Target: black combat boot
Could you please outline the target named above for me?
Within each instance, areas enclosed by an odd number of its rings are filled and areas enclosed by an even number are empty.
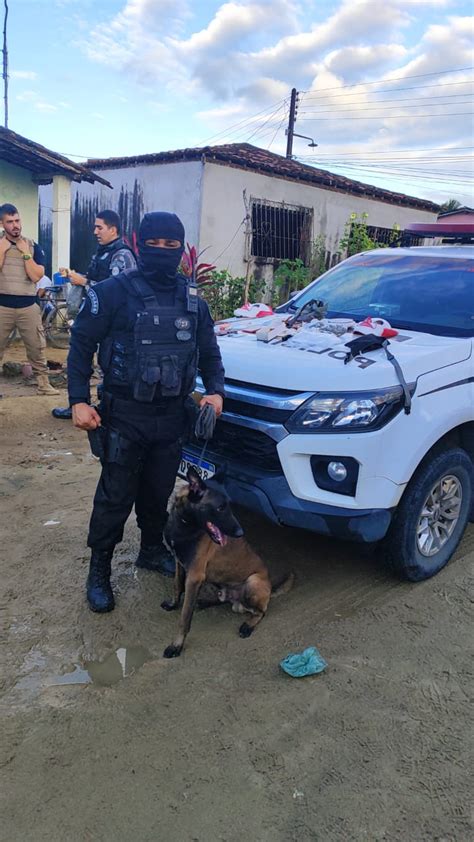
[[[162,542],[152,543],[146,543],[142,537],[139,555],[135,562],[137,567],[160,573],[165,576],[172,577],[175,575],[175,557],[170,553]]]
[[[104,550],[92,549],[89,573],[86,586],[87,598],[91,610],[98,613],[105,613],[113,610],[115,606],[113,592],[110,584],[111,564],[113,549]]]

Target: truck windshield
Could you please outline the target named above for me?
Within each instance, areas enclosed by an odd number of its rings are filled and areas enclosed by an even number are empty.
[[[387,249],[387,253],[360,254],[348,259],[321,277],[290,302],[290,309],[295,310],[314,297],[328,303],[329,317],[344,316],[351,317],[359,321],[368,316],[378,316],[387,319],[394,327],[422,331],[434,334],[460,337],[474,335],[474,262],[468,259],[416,254],[401,254]]]

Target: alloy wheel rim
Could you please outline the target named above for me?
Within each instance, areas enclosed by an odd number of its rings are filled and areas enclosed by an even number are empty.
[[[459,520],[462,502],[462,486],[460,480],[455,475],[446,475],[434,484],[422,507],[417,527],[417,548],[424,557],[433,557],[443,548],[453,533]]]

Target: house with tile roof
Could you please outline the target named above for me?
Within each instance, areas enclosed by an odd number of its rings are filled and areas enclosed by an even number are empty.
[[[25,235],[36,241],[38,240],[39,196],[40,185],[50,185],[49,204],[49,229],[45,238],[48,263],[52,263],[53,272],[61,265],[69,265],[71,213],[71,184],[85,182],[92,184],[99,183],[110,193],[110,186],[107,180],[91,171],[88,167],[76,163],[43,146],[4,127],[0,127],[0,204],[9,203],[18,207]]]
[[[236,275],[245,275],[249,270],[271,280],[275,266],[282,260],[300,258],[307,264],[313,241],[319,236],[325,243],[327,266],[337,261],[340,241],[351,213],[367,213],[371,235],[382,241],[386,240],[394,225],[404,228],[409,222],[435,222],[439,208],[436,204],[413,196],[386,190],[286,158],[249,143],[192,148],[132,156],[87,160],[87,167],[99,172],[115,188],[112,195],[100,184],[81,184],[74,187],[71,259],[75,269],[84,269],[95,246],[91,233],[94,215],[106,204],[122,216],[125,232],[132,243],[142,214],[154,210],[166,210],[177,213],[183,221],[188,242],[205,251],[204,259]]]

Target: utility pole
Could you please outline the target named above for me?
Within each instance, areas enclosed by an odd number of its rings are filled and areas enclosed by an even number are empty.
[[[288,125],[286,132],[287,139],[286,159],[292,159],[293,142],[294,128],[296,117],[298,94],[296,88],[293,88],[291,92],[290,107]]]
[[[8,0],[4,0],[5,13],[4,16],[3,39],[3,69],[4,91],[4,124],[5,128],[8,128],[8,62],[7,39],[7,35],[8,5]]]

